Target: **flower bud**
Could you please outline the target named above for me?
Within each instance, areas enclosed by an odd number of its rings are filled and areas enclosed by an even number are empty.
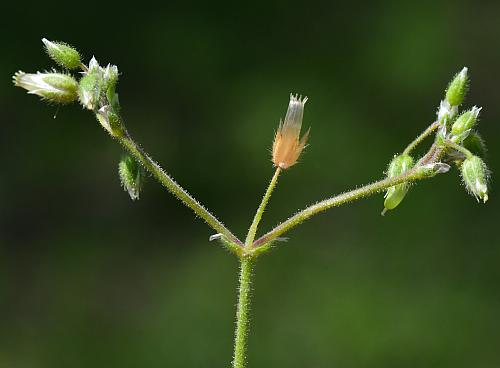
[[[88,67],[88,73],[99,72],[103,71],[99,64],[95,57],[93,56],[90,61]]]
[[[474,126],[477,120],[479,114],[482,109],[475,106],[471,110],[463,112],[455,121],[453,125],[451,130],[452,134],[456,136],[461,138],[461,140],[465,139],[469,132]]]
[[[409,188],[409,183],[403,183],[390,187],[387,191],[385,197],[383,215],[387,210],[391,210],[397,207],[404,198]],[[389,165],[387,172],[387,176],[390,178],[396,177],[406,172],[413,167],[414,161],[412,157],[406,154],[401,154],[403,155],[395,156]]]
[[[106,68],[104,70],[104,80],[105,84],[107,87],[116,85],[118,78],[119,75],[117,66],[115,65],[108,64]]]
[[[134,158],[129,155],[125,155],[121,160],[119,164],[119,174],[122,186],[123,186],[125,191],[127,191],[133,201],[134,200],[139,199],[140,191],[141,190],[144,178],[144,173],[142,168],[139,164]]]
[[[446,92],[446,100],[453,106],[459,106],[463,102],[468,89],[469,80],[468,73],[468,68],[464,67],[459,73],[455,75],[454,79],[450,83]]]
[[[103,74],[103,82],[107,100],[114,110],[118,112],[120,111],[120,106],[119,102],[118,95],[115,90],[119,75],[117,66],[108,64],[108,66],[104,69]]]
[[[302,99],[297,96],[291,95],[288,108],[284,121],[280,124],[273,143],[272,156],[272,160],[275,166],[282,169],[286,169],[296,164],[299,157],[306,144],[309,134],[309,130],[299,139],[303,119],[304,107],[308,97]]]
[[[81,78],[79,83],[78,90],[78,94],[81,104],[89,110],[97,109],[101,93],[101,87],[102,81],[99,73],[92,72],[87,74]]]
[[[45,73],[28,74],[20,71],[13,76],[13,81],[16,86],[21,87],[27,90],[29,94],[35,94],[46,100],[62,104],[70,103],[74,101],[78,98],[78,83],[73,77],[67,74],[53,72]]]
[[[466,187],[470,194],[474,195],[478,201],[482,200],[484,204],[488,199],[488,192],[487,181],[489,172],[483,160],[477,156],[472,156],[464,160],[461,167],[461,175],[464,183]]]
[[[456,106],[451,106],[449,102],[446,100],[442,100],[439,107],[437,114],[437,121],[442,124],[445,125],[451,122],[456,115],[458,111],[458,107]]]
[[[50,58],[54,60],[57,64],[67,69],[76,69],[81,66],[81,62],[80,55],[77,50],[70,46],[64,43],[58,42],[52,42],[43,37],[42,41]]]

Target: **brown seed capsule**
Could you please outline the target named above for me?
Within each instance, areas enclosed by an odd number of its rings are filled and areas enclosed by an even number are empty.
[[[282,169],[286,169],[294,165],[297,161],[306,144],[309,134],[309,130],[299,139],[303,116],[304,110],[304,106],[308,97],[302,98],[295,95],[290,95],[290,100],[287,112],[284,121],[280,123],[279,127],[276,133],[273,145],[272,154],[272,160],[275,166]]]

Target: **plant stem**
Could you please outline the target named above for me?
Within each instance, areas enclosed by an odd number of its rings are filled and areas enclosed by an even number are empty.
[[[245,247],[251,247],[255,238],[256,232],[264,211],[266,206],[273,191],[277,183],[278,178],[281,171],[281,167],[277,167],[273,176],[258,208],[248,232],[245,242]]]
[[[256,247],[268,243],[314,215],[324,211],[332,207],[337,207],[344,204],[376,193],[380,191],[401,183],[413,181],[425,178],[419,170],[419,166],[415,166],[414,168],[401,175],[391,178],[387,178],[341,194],[319,202],[304,209],[288,219],[254,242],[253,246]]]
[[[413,141],[407,146],[403,152],[403,154],[408,154],[416,147],[428,136],[433,132],[439,127],[439,123],[438,122],[434,122],[423,132]]]
[[[195,199],[171,177],[135,143],[131,137],[127,133],[122,136],[115,137],[130,154],[136,158],[161,184],[167,188],[167,190],[180,200],[184,204],[193,210],[197,216],[201,217],[206,223],[219,233],[224,235],[228,240],[236,243],[242,246],[242,242],[228,229],[217,218]]]
[[[246,364],[246,354],[249,318],[252,271],[253,267],[253,259],[249,257],[240,257],[239,293],[236,320],[235,340],[234,347],[234,353],[232,365],[233,368],[244,368]]]
[[[469,150],[462,146],[448,139],[447,138],[444,142],[446,146],[455,150],[463,154],[466,158],[470,158],[474,155]]]

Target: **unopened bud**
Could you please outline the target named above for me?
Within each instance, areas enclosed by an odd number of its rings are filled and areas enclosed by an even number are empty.
[[[88,67],[88,73],[99,72],[102,70],[98,62],[94,56],[93,56],[90,61]]]
[[[464,160],[461,167],[461,175],[464,183],[466,187],[470,194],[474,195],[478,201],[481,200],[485,203],[488,199],[488,189],[487,184],[488,174],[488,170],[483,160],[477,156],[473,156]]]
[[[387,191],[385,197],[383,215],[388,210],[392,210],[398,206],[404,198],[409,188],[409,183],[403,183],[390,187]],[[414,161],[412,157],[406,154],[401,154],[403,155],[395,156],[389,165],[387,172],[387,176],[390,178],[396,177],[403,174],[409,170],[413,167]]]
[[[89,73],[82,77],[80,80],[78,88],[78,94],[81,104],[89,110],[97,109],[101,93],[101,85],[102,81],[99,74],[100,73],[94,73]]]
[[[458,106],[464,101],[468,88],[469,81],[468,72],[468,68],[464,67],[459,73],[455,75],[454,79],[450,83],[446,92],[446,100],[453,106]]]
[[[119,102],[118,95],[115,90],[119,75],[117,66],[108,64],[108,66],[104,69],[103,76],[103,81],[105,93],[109,103],[115,111],[120,112],[120,106]]]
[[[456,106],[451,106],[449,102],[446,100],[442,100],[439,107],[437,114],[437,121],[442,124],[445,125],[451,122],[456,115],[458,111],[458,107]]]
[[[35,94],[46,100],[62,104],[70,103],[74,101],[78,98],[78,83],[73,77],[67,74],[51,72],[49,73],[43,73],[29,74],[19,71],[13,77],[13,81],[16,86],[21,87],[27,90],[29,94]]]
[[[77,50],[70,46],[64,43],[60,42],[52,42],[43,37],[42,41],[50,58],[54,60],[57,64],[67,69],[78,69],[81,65],[81,60],[80,55]]]
[[[108,64],[106,68],[104,70],[104,81],[107,87],[116,85],[118,78],[119,75],[117,66],[115,65]]]
[[[132,157],[126,154],[121,160],[119,164],[119,174],[122,185],[125,191],[127,191],[133,201],[134,200],[139,199],[140,192],[143,184],[144,176],[143,170],[139,163]]]
[[[470,110],[462,113],[455,121],[452,127],[451,131],[453,135],[463,138],[461,140],[465,139],[469,132],[474,126],[477,121],[478,116],[481,110],[482,109],[475,106]]]

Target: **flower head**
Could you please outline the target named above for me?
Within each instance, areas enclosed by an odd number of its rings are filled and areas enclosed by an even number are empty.
[[[29,94],[35,94],[47,100],[63,104],[72,102],[77,99],[78,83],[73,77],[67,74],[53,72],[30,74],[19,71],[13,77],[13,81],[16,86],[26,89]]]
[[[306,144],[309,134],[309,130],[299,139],[302,123],[304,110],[304,106],[307,100],[307,97],[302,98],[295,95],[291,94],[288,109],[284,121],[281,122],[275,136],[272,152],[272,160],[275,166],[282,169],[286,169],[294,165],[297,161]]]

